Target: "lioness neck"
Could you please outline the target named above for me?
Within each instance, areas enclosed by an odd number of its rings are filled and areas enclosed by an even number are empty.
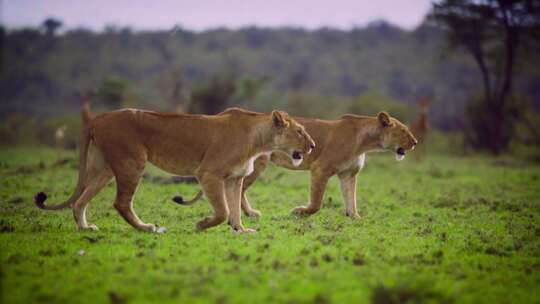
[[[355,124],[357,128],[357,138],[359,150],[358,153],[360,154],[368,152],[372,152],[380,150],[381,132],[377,118],[371,117],[362,117],[355,120]]]
[[[262,153],[266,153],[270,152],[274,149],[273,132],[271,120],[270,116],[265,115],[263,119],[258,119],[256,123],[251,126],[246,136],[254,138],[250,147],[249,152],[250,155],[254,155]]]

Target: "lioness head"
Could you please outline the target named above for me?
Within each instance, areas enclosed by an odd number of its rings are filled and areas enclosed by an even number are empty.
[[[380,146],[386,150],[393,150],[396,154],[396,159],[400,161],[404,159],[406,151],[414,149],[418,141],[405,125],[385,112],[381,112],[377,114],[377,119],[380,125],[381,132],[380,141],[381,139]]]
[[[292,159],[293,165],[298,166],[302,163],[305,154],[309,154],[315,148],[315,144],[310,135],[305,131],[304,127],[297,122],[286,113],[282,111],[274,110],[271,115],[273,128],[273,136],[274,148],[289,155]]]

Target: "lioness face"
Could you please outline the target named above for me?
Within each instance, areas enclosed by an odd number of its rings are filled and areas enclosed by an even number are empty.
[[[381,148],[394,151],[396,155],[396,159],[399,161],[403,160],[407,151],[413,150],[418,142],[414,136],[405,125],[398,120],[390,117],[388,113],[384,112],[380,112],[377,116],[381,129]]]
[[[305,130],[303,126],[290,117],[287,113],[280,111],[272,111],[272,121],[275,132],[274,133],[274,145],[276,149],[285,153],[291,157],[294,166],[299,166],[302,162],[304,158],[304,155],[309,154],[315,148],[315,144],[310,135]]]

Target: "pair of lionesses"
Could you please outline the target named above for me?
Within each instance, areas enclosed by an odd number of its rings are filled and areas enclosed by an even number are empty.
[[[195,227],[200,231],[227,221],[235,232],[250,232],[254,231],[243,226],[241,219],[242,208],[248,216],[259,216],[260,212],[250,206],[245,192],[261,173],[269,161],[290,169],[311,170],[311,192],[309,205],[293,208],[293,214],[306,215],[316,213],[320,208],[328,179],[334,175],[338,176],[346,208],[346,215],[355,218],[359,217],[356,206],[356,175],[363,166],[366,152],[393,151],[399,161],[404,158],[406,151],[414,149],[417,141],[405,125],[385,112],[381,112],[372,117],[347,114],[336,120],[323,120],[310,118],[292,117],[285,112],[276,110],[270,113],[257,113],[236,108],[232,108],[216,115],[171,114],[140,110],[126,109],[101,114],[93,118],[85,128],[81,139],[79,173],[79,179],[75,191],[67,201],[58,205],[44,205],[47,195],[41,191],[35,197],[36,205],[42,209],[55,210],[72,207],[75,220],[78,228],[96,230],[97,226],[86,222],[86,210],[89,202],[105,185],[115,178],[117,186],[117,193],[114,206],[123,218],[136,229],[152,232],[164,232],[165,228],[143,222],[135,213],[133,207],[133,198],[147,161],[172,174],[197,177],[202,191],[214,209],[214,214],[199,221]],[[176,196],[175,201],[185,204],[193,203],[197,198],[187,203]]]

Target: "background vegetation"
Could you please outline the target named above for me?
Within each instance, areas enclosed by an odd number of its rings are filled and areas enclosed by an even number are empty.
[[[406,122],[415,120],[417,100],[424,97],[434,100],[429,113],[432,125],[444,131],[461,131],[469,129],[468,143],[482,147],[477,135],[471,134],[471,128],[491,126],[493,121],[474,119],[478,125],[470,124],[470,115],[482,116],[483,108],[466,107],[477,96],[482,96],[482,74],[472,56],[457,43],[450,44],[445,24],[429,18],[415,30],[407,31],[383,21],[376,21],[363,28],[357,28],[347,31],[326,28],[310,31],[299,28],[245,28],[235,31],[222,28],[198,32],[178,27],[166,31],[134,32],[127,28],[108,27],[102,33],[81,29],[62,30],[61,20],[46,20],[41,28],[1,29],[3,67],[0,76],[0,117],[7,122],[13,114],[35,117],[39,122],[54,116],[70,115],[78,110],[78,93],[94,93],[95,111],[130,106],[171,111],[177,109],[193,112],[215,113],[230,105],[238,105],[255,110],[267,111],[274,108],[281,108],[298,115],[334,118],[345,112],[367,113],[386,108]],[[536,113],[540,108],[540,79],[539,58],[534,51],[536,44],[522,44],[516,50],[514,79],[510,99],[519,99],[519,113]],[[525,124],[520,134],[537,144],[537,137]],[[527,117],[529,125],[538,126],[537,113]],[[515,103],[509,102],[513,106],[503,111],[509,117]],[[505,141],[511,142],[513,137],[506,135]],[[2,137],[3,141],[10,142],[9,138]]]

